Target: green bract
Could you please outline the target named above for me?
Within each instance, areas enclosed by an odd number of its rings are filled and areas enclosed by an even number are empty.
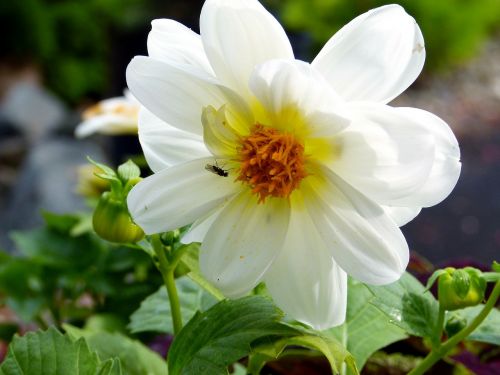
[[[438,293],[439,301],[443,309],[448,310],[455,310],[470,306],[475,306],[483,301],[485,292],[486,284],[485,280],[481,277],[481,273],[479,270],[469,267],[457,270],[451,267],[447,267],[438,279]]]

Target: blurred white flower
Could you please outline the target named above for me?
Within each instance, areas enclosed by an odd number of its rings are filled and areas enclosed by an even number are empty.
[[[129,90],[124,90],[124,96],[111,98],[103,100],[85,110],[82,114],[83,121],[79,124],[75,130],[76,137],[83,138],[95,133],[99,133],[112,135],[129,134],[137,134],[138,122],[138,115],[140,108],[140,104],[130,92]]]
[[[319,329],[341,324],[345,320],[348,274],[363,282],[379,285],[396,281],[405,270],[409,257],[408,246],[399,228],[417,215],[421,208],[435,205],[446,197],[456,184],[461,169],[458,144],[447,124],[431,113],[414,108],[394,108],[385,104],[405,90],[421,72],[425,57],[424,41],[416,22],[398,5],[383,6],[359,16],[334,35],[311,64],[295,60],[290,43],[279,23],[255,0],[206,0],[200,18],[201,36],[173,20],[155,20],[148,41],[149,57],[135,57],[127,68],[127,81],[130,89],[144,107],[139,114],[139,138],[149,165],[155,173],[138,184],[128,196],[128,206],[135,221],[149,234],[170,230],[194,222],[184,241],[201,241],[200,264],[204,276],[230,297],[242,296],[263,280],[279,306],[294,318]]]

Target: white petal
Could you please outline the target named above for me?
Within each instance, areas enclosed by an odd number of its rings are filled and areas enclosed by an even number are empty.
[[[180,23],[170,19],[157,19],[152,21],[152,29],[148,36],[147,44],[149,57],[168,62],[175,62],[187,64],[195,66],[212,75],[214,74],[204,51],[200,36]]]
[[[216,80],[192,66],[172,63],[167,63],[147,57],[137,56],[128,65],[126,74],[128,86],[137,99],[149,110],[155,115],[172,126],[195,134],[202,135],[201,116],[203,107],[210,105],[218,108],[225,104],[235,121],[247,124],[252,124],[253,118],[249,109],[239,96],[230,90],[218,84]]]
[[[326,78],[337,92],[346,100],[363,100],[387,103],[405,90],[418,76],[422,69],[425,58],[424,41],[420,30],[414,19],[405,12],[403,8],[398,5],[387,5],[370,11],[356,18],[335,34],[324,47],[312,63]]]
[[[335,262],[329,250],[320,236],[307,212],[295,210],[292,203],[292,210],[289,228],[283,249],[266,274],[264,279],[269,291],[277,305],[294,319],[309,325],[318,330],[326,329],[343,323],[346,315],[347,289],[347,275]]]
[[[421,126],[423,130],[433,135],[435,144],[434,153],[434,159],[431,171],[425,182],[418,191],[410,196],[394,200],[393,205],[405,205],[428,207],[437,204],[446,198],[454,188],[458,180],[461,171],[460,154],[459,146],[456,138],[450,128],[443,120],[431,113],[423,110],[412,108],[396,108],[397,112],[407,119]]]
[[[293,58],[293,52],[289,41],[283,29],[276,19],[256,0],[207,0],[203,6],[200,18],[200,32],[204,48],[217,77],[225,84],[243,95],[248,92],[248,81],[251,73],[256,65],[274,58]]]
[[[191,223],[225,202],[240,189],[240,184],[234,182],[231,177],[221,177],[210,172],[205,169],[206,164],[213,162],[211,158],[198,159],[163,170],[139,182],[130,192],[127,199],[128,208],[135,222],[148,234],[152,234],[175,229]]]
[[[210,156],[209,152],[205,146],[202,137],[199,135],[177,129],[161,120],[143,107],[139,114],[139,139],[146,159],[150,168],[155,172],[157,172],[167,167],[191,160]]]
[[[321,75],[312,68],[310,64],[296,60],[272,60],[258,66],[253,73],[250,80],[250,87],[253,93],[266,110],[273,127],[289,127],[295,124],[305,123],[313,136],[332,135],[339,131],[347,126],[348,120],[339,113],[340,107],[343,102],[327,83]]]
[[[139,107],[139,103],[130,96],[125,95],[126,93],[124,92],[124,96],[105,99],[99,102],[94,106],[84,112],[84,117],[88,110],[92,113],[92,109],[97,107],[97,110],[103,113],[118,113],[121,111],[132,114],[137,112]]]
[[[237,196],[225,207],[207,233],[200,251],[200,268],[203,275],[226,295],[230,297],[240,297],[256,286],[272,262],[282,249],[289,221],[289,203],[283,199],[269,199],[263,204],[257,204],[258,197],[247,191]]]
[[[79,124],[75,130],[76,137],[83,138],[91,135],[95,133],[110,134],[137,134],[137,119],[113,114],[102,114],[88,119]]]
[[[304,188],[307,208],[317,228],[318,232],[328,246],[336,262],[350,275],[359,280],[370,284],[379,285],[390,283],[396,281],[404,271],[409,261],[409,249],[404,237],[395,222],[385,214],[383,208],[371,201],[326,168],[321,168],[321,174],[325,180],[320,181],[318,176],[311,176],[302,183],[301,190]]]
[[[204,239],[210,228],[224,208],[225,204],[215,209],[204,216],[196,220],[191,226],[181,239],[181,243],[188,244],[192,242],[203,242]]]
[[[421,207],[404,207],[386,206],[382,206],[387,215],[392,218],[396,224],[400,227],[406,224],[415,218],[421,211]]]
[[[202,121],[204,132],[203,138],[206,146],[214,156],[238,159],[238,149],[240,146],[239,137],[241,134],[232,127],[226,116],[226,110],[225,105],[218,110],[210,106],[204,108],[202,115]]]
[[[357,189],[380,204],[400,206],[407,206],[407,204],[395,204],[396,199],[409,197],[420,189],[427,179],[431,171],[434,160],[435,145],[434,136],[423,128],[417,120],[408,117],[396,109],[382,104],[370,103],[352,103],[348,106],[352,112],[351,122],[347,129],[338,134],[335,139],[338,156],[329,165],[332,170]]]

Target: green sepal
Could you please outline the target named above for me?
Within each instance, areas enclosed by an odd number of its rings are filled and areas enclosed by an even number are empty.
[[[493,271],[498,272],[500,273],[500,263],[496,262],[498,261],[493,261],[492,266],[493,267],[491,267]]]
[[[487,282],[496,282],[500,280],[500,273],[498,272],[486,272],[482,274],[482,278]]]
[[[96,174],[98,176],[102,178],[109,179],[118,179],[118,177],[114,170],[106,165],[95,161],[88,156],[87,155],[87,160],[102,171],[102,173]]]
[[[425,291],[429,291],[437,280],[439,276],[447,272],[443,269],[438,269],[440,270],[436,270],[429,278],[426,285]]]
[[[117,198],[123,196],[123,184],[121,180],[113,169],[101,163],[96,162],[87,155],[87,160],[102,171],[102,173],[95,173],[95,176],[105,180],[109,181],[111,191]]]
[[[471,279],[468,273],[463,269],[456,269],[452,274],[452,284],[453,288],[457,295],[460,299],[464,299],[467,295],[470,289],[471,285]]]

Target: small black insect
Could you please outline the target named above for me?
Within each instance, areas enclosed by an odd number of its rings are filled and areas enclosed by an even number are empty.
[[[219,165],[206,164],[205,169],[219,176],[224,177],[228,177],[228,171],[218,166]]]

